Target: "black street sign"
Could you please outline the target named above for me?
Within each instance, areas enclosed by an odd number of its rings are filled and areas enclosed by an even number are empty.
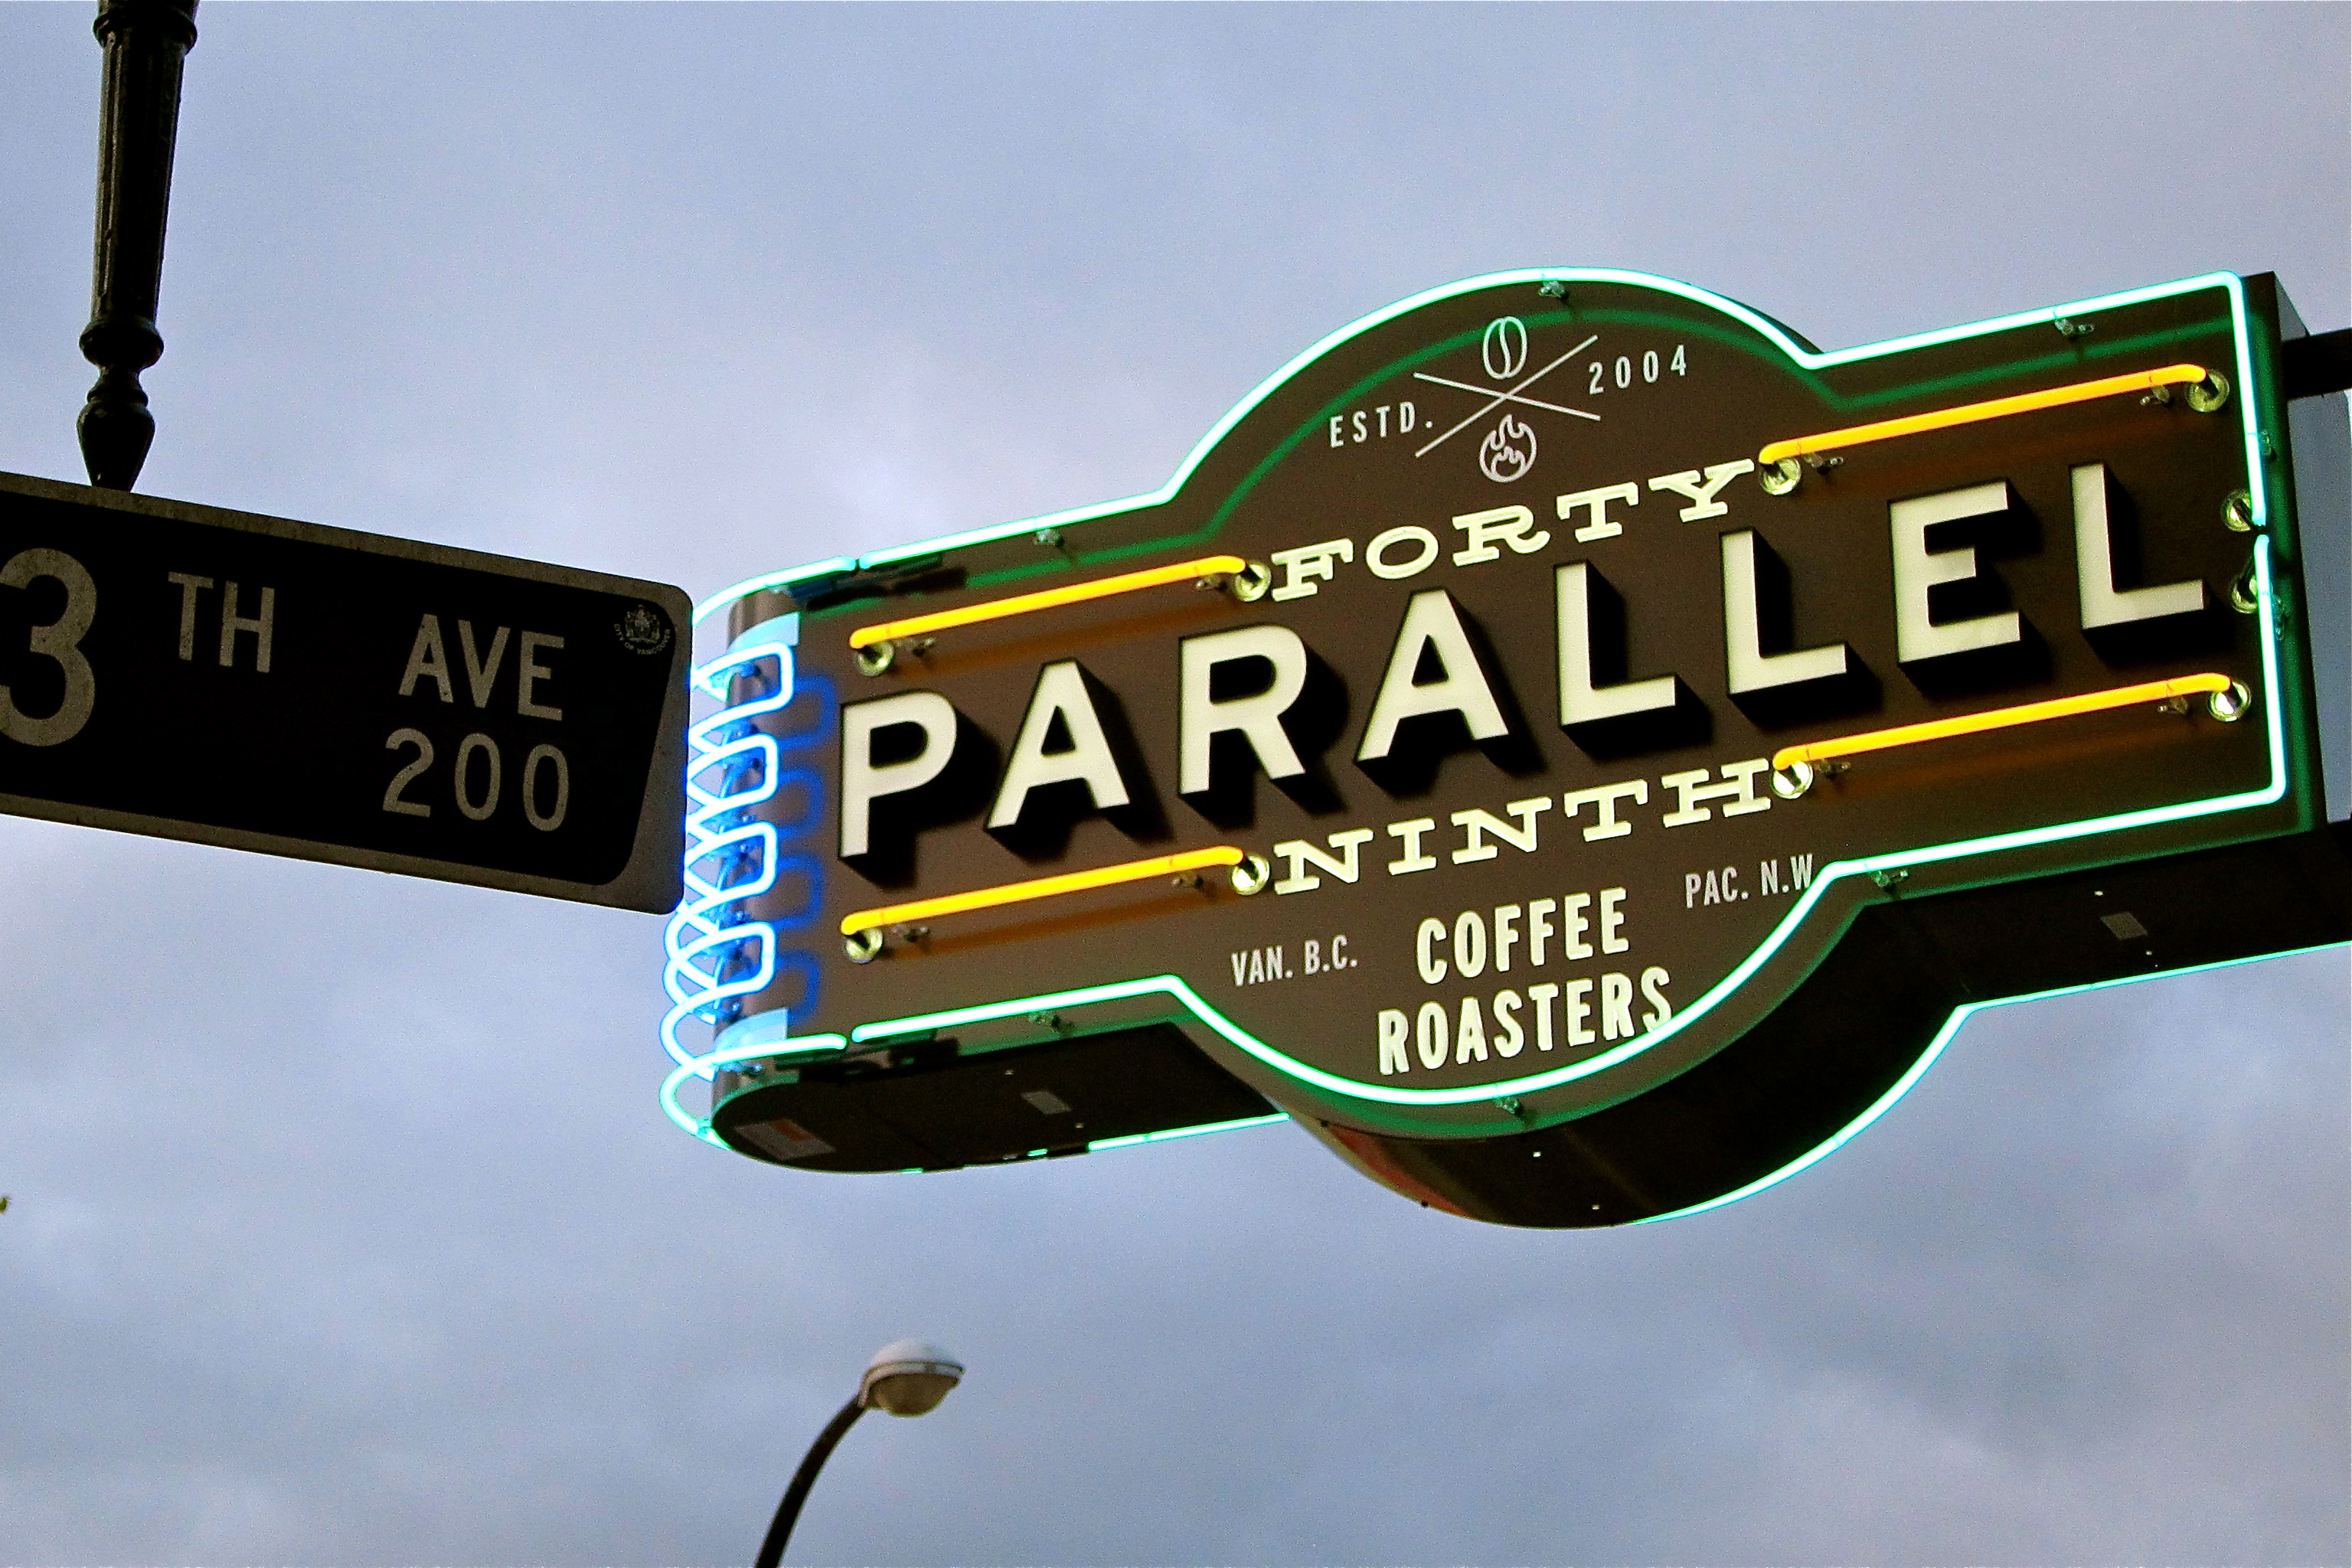
[[[670,910],[679,894],[687,600],[676,587],[156,498],[0,473],[0,812],[656,912]]]

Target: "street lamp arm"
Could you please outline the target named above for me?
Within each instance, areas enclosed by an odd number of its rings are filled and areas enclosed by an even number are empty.
[[[862,1394],[845,1405],[812,1444],[784,1494],[755,1562],[754,1568],[779,1568],[782,1556],[803,1505],[817,1476],[838,1442],[865,1411]]]

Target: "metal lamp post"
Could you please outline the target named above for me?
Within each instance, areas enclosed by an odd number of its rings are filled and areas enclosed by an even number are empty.
[[[101,373],[79,419],[79,437],[92,485],[128,491],[135,481],[153,437],[154,423],[138,375],[160,358],[164,344],[155,324],[184,55],[194,43],[197,0],[101,0],[94,29],[103,47],[104,70],[91,319],[79,338],[83,353]]]
[[[933,1410],[963,1375],[964,1368],[950,1352],[917,1340],[901,1340],[886,1346],[875,1354],[862,1376],[857,1394],[836,1413],[809,1448],[783,1496],[755,1563],[755,1568],[778,1568],[785,1545],[814,1481],[840,1439],[868,1408],[878,1408],[894,1415],[912,1417]]]

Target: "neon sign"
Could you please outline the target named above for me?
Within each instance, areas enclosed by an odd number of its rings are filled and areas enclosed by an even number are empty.
[[[1513,1224],[1613,1224],[1707,1206],[1830,1146],[1914,1079],[1964,1011],[1999,1000],[2341,940],[2341,904],[2294,893],[2272,862],[2322,827],[2312,679],[2299,619],[2294,465],[2275,367],[2284,307],[2269,279],[2215,275],[1840,353],[1819,353],[1758,312],[1685,285],[1619,271],[1497,274],[1415,298],[1327,338],[1244,401],[1152,496],[752,579],[714,598],[734,641],[698,680],[726,706],[696,730],[686,904],[669,942],[670,1113],[713,1142],[808,1169],[919,1169],[1069,1152],[1286,1113],[1369,1173],[1423,1202]],[[714,1081],[707,1120],[677,1098],[700,1076]]]

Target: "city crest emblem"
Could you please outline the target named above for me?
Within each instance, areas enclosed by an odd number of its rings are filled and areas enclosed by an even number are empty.
[[[614,627],[615,636],[623,646],[642,656],[652,656],[662,652],[669,647],[673,635],[669,625],[648,605],[641,603],[631,606]]]

